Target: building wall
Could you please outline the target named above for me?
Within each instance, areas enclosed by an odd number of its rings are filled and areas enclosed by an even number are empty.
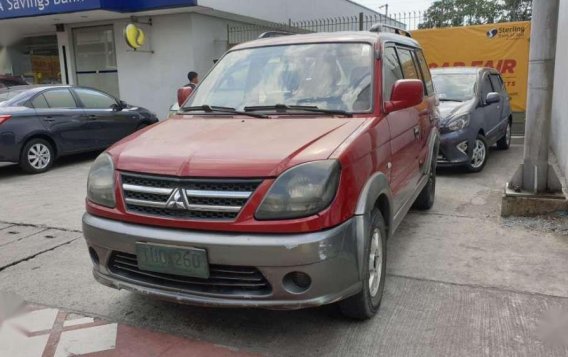
[[[297,21],[300,20],[308,20],[332,17],[347,16],[354,16],[362,12],[369,16],[377,13],[351,1],[345,0],[245,0],[198,0],[198,6],[210,7],[218,10],[245,16],[250,16],[268,21],[281,23],[286,22],[290,19]]]
[[[566,99],[566,93],[568,93],[568,1],[560,1],[559,21],[559,25],[557,33],[557,42],[555,66],[555,72],[553,102],[551,133],[551,146],[558,160],[560,168],[563,171],[564,177],[568,177],[568,102]]]
[[[189,13],[160,16],[152,17],[153,25],[147,35],[154,53],[136,52],[129,49],[123,37],[123,30],[130,20],[123,20],[114,22],[115,43],[117,56],[119,87],[121,99],[131,104],[143,106],[156,113],[161,118],[165,117],[170,105],[175,101],[177,89],[187,83],[186,75],[189,68],[194,66],[192,45],[188,35],[191,30],[191,23],[192,19]]]
[[[128,24],[128,20],[114,21],[120,95],[122,100],[132,104],[144,106],[157,114],[161,118],[166,118],[169,107],[176,101],[177,89],[187,84],[187,73],[191,70],[198,72],[202,78],[214,64],[214,60],[220,58],[227,49],[227,28],[228,20],[194,13],[158,16],[152,17],[153,24],[147,35],[154,53],[132,52],[127,46],[122,36],[124,27]]]

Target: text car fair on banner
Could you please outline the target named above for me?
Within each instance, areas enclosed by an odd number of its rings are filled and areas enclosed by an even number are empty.
[[[412,36],[423,46],[430,68],[462,66],[475,66],[492,67],[500,71],[505,82],[510,96],[513,111],[520,112],[525,112],[528,75],[528,67],[530,32],[530,22],[511,22],[463,27],[441,28],[412,31]]]

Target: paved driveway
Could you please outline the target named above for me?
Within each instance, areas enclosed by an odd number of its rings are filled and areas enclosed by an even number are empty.
[[[84,316],[184,338],[222,348],[220,354],[232,351],[279,356],[319,355],[396,356],[568,356],[568,344],[559,337],[568,336],[568,288],[568,239],[565,231],[554,232],[532,221],[504,220],[499,216],[501,194],[506,181],[521,161],[522,146],[513,146],[509,152],[494,151],[483,173],[467,174],[457,170],[446,170],[439,174],[437,202],[428,213],[411,212],[388,245],[388,274],[385,295],[379,316],[368,322],[355,322],[344,319],[333,307],[288,312],[234,309],[207,309],[176,305],[100,286],[92,279],[89,259],[80,232],[87,171],[94,155],[67,159],[49,172],[40,176],[24,176],[16,167],[0,167],[0,291],[16,293],[31,303],[77,313]]]

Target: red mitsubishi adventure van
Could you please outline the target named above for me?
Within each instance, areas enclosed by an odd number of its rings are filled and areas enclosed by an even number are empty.
[[[422,50],[412,38],[386,32],[344,32],[271,37],[269,33],[257,40],[234,47],[219,61],[173,118],[131,135],[100,155],[90,169],[86,213],[83,218],[84,233],[94,265],[94,276],[103,285],[185,303],[210,306],[257,307],[276,309],[296,309],[337,302],[346,315],[361,319],[372,317],[379,308],[385,282],[386,260],[386,239],[392,235],[410,208],[428,209],[434,204],[438,142],[438,114],[432,81]]]

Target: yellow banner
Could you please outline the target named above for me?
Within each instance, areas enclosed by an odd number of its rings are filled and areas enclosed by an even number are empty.
[[[412,36],[423,46],[430,68],[462,66],[479,66],[495,68],[500,71],[507,87],[508,92],[511,97],[512,110],[518,112],[525,111],[528,74],[528,67],[530,32],[530,22],[512,22],[473,26],[430,29],[413,31]]]

